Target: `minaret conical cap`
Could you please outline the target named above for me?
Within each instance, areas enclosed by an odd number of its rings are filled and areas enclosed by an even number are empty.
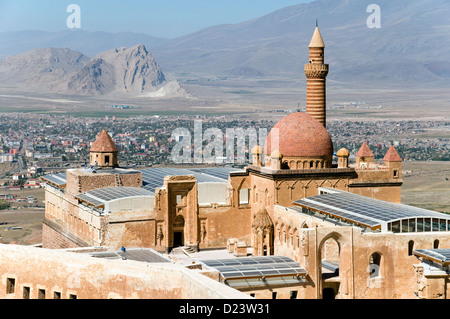
[[[314,32],[313,36],[309,45],[310,48],[325,48],[325,45],[319,29],[320,28],[316,27]]]

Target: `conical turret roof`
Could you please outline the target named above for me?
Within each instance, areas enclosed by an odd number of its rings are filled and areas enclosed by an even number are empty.
[[[90,151],[91,152],[118,152],[117,146],[116,145],[105,129],[104,128],[98,136],[96,140],[92,145]]]
[[[370,149],[366,141],[364,141],[361,147],[357,153],[356,156],[359,157],[373,157],[374,155]]]
[[[316,27],[314,32],[313,36],[309,45],[310,48],[325,48],[325,45],[319,29],[320,28]]]
[[[398,153],[393,145],[391,145],[391,146],[383,159],[386,162],[401,162],[402,160]]]

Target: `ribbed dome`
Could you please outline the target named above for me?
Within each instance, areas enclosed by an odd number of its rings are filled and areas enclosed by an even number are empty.
[[[276,150],[280,151],[283,157],[331,157],[333,153],[333,146],[331,138],[327,130],[323,125],[308,114],[301,112],[297,112],[289,115],[280,120],[272,129],[267,136],[265,147],[265,154],[269,155]],[[279,147],[275,145],[272,148],[272,135],[278,130],[278,141]],[[274,141],[277,140],[274,135]]]

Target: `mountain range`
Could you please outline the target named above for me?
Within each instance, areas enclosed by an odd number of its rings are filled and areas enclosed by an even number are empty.
[[[20,88],[26,87],[28,91],[95,96],[109,94],[131,96],[152,96],[148,94],[154,93],[159,97],[169,96],[174,97],[179,96],[188,97],[188,93],[182,89],[177,81],[168,82],[159,66],[144,45],[140,44],[129,48],[122,47],[102,52],[94,57],[90,58],[79,52],[66,48],[46,48],[36,49],[19,54],[7,57],[0,61],[0,84]],[[162,95],[155,92],[165,92]]]
[[[326,45],[325,59],[330,65],[329,81],[336,85],[380,85],[392,87],[431,86],[446,86],[450,78],[450,7],[447,0],[377,0],[380,10],[381,28],[369,28],[366,22],[371,14],[367,8],[374,0],[316,0],[312,2],[287,7],[261,17],[235,24],[215,26],[172,39],[163,39],[143,34],[75,31],[54,32],[26,31],[0,34],[0,68],[1,82],[17,80],[35,83],[38,78],[50,88],[91,94],[101,94],[116,91],[133,93],[154,92],[156,87],[165,81],[164,73],[176,75],[189,74],[210,77],[269,79],[275,77],[304,80],[303,66],[308,60],[308,46],[317,20]],[[35,63],[37,72],[23,73],[25,66],[16,59],[24,54],[28,54],[29,61]],[[58,70],[40,61],[54,54],[54,58],[65,61]],[[39,48],[42,54],[19,53]],[[66,79],[62,84],[51,80],[62,76]],[[20,77],[11,72],[11,68],[19,71]],[[129,66],[123,63],[128,59],[133,60]]]
[[[303,72],[303,66],[308,60],[308,46],[317,20],[326,45],[325,58],[330,65],[329,80],[339,83],[367,83],[395,85],[424,85],[428,83],[441,83],[450,79],[450,9],[448,0],[377,0],[380,10],[381,28],[368,28],[367,21],[371,14],[367,9],[374,0],[317,0],[312,2],[288,7],[256,19],[233,25],[220,25],[162,43],[152,51],[165,70],[179,72],[187,72],[225,76],[237,68],[254,70],[250,73],[300,78]]]

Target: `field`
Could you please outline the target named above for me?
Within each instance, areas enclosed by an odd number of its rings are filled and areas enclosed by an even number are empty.
[[[402,202],[406,204],[447,213],[450,213],[450,162],[404,162],[403,167],[403,179],[404,183],[402,189]]]
[[[23,208],[15,210],[6,210],[0,211],[0,235],[4,243],[13,243],[27,245],[39,244],[42,240],[42,224],[44,217],[44,209]],[[12,229],[17,226],[20,229]]]
[[[230,115],[255,116],[272,118],[275,113],[268,113],[275,110],[305,109],[306,100],[306,82],[304,77],[291,79],[271,78],[257,80],[245,79],[228,79],[216,80],[207,78],[181,79],[182,84],[194,97],[190,99],[168,98],[157,99],[145,97],[101,96],[93,97],[22,92],[0,87],[0,112],[22,112],[61,115],[96,117],[114,116],[123,118],[158,115]],[[331,81],[327,85],[327,115],[329,119],[374,121],[391,119],[398,120],[442,120],[450,116],[450,92],[445,89],[380,87],[376,88],[370,87],[349,86]],[[363,106],[359,108],[334,109],[333,105],[350,102],[364,102]],[[131,105],[130,109],[105,108],[105,105]]]
[[[25,198],[30,195],[33,195],[39,203],[31,205],[35,206],[38,205],[41,207],[30,207],[30,204],[24,203],[11,202],[11,205],[10,209],[0,211],[0,235],[4,243],[12,243],[14,242],[18,244],[29,245],[37,244],[41,243],[42,237],[42,224],[44,217],[44,210],[43,206],[44,196],[44,191],[43,187],[38,189],[26,189],[19,191],[9,192],[17,195],[18,198]]]

